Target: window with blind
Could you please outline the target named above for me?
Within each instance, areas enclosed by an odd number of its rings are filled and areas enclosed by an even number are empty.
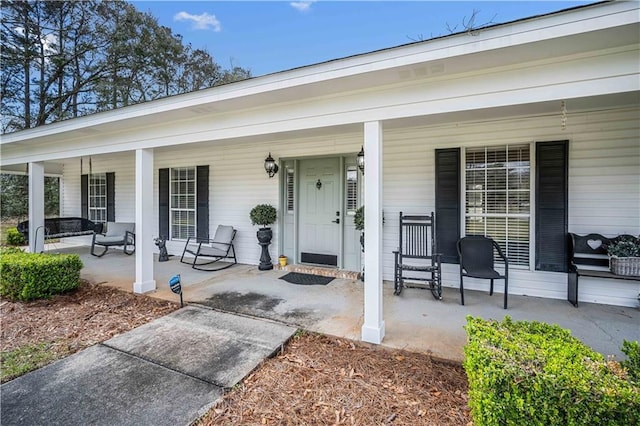
[[[357,205],[358,201],[358,195],[357,191],[358,187],[358,182],[357,177],[358,175],[356,166],[348,166],[346,173],[346,189],[345,194],[346,198],[345,202],[346,206],[346,211],[347,215],[354,215],[358,207]]]
[[[100,174],[91,174],[89,177],[88,218],[92,221],[98,223],[103,223],[107,221],[107,180],[105,172]]]
[[[186,240],[187,238],[196,236],[196,167],[185,167],[183,168],[172,168],[170,171],[170,192],[169,196],[170,202],[170,229],[171,239]]]
[[[294,214],[294,205],[295,207],[294,200],[294,169],[286,169],[286,183],[285,181],[286,188],[286,210],[288,214]]]
[[[484,235],[492,238],[501,246],[509,260],[509,264],[529,266],[530,228],[530,199],[531,195],[530,172],[530,145],[508,145],[496,147],[467,148],[465,154],[465,235]]]

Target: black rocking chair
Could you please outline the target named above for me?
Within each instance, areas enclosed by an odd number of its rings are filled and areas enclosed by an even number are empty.
[[[237,264],[233,243],[236,233],[232,226],[219,225],[212,240],[207,239],[189,238],[186,243],[180,261],[186,264],[191,264],[193,269],[208,271],[217,271],[225,269]],[[227,262],[222,266],[217,265],[213,267],[207,266],[226,259],[232,260],[234,262]],[[185,259],[187,253],[193,256]]]
[[[405,280],[420,281],[428,282],[429,288],[434,297],[438,300],[442,300],[441,271],[441,254],[436,251],[435,224],[434,212],[428,215],[404,215],[400,211],[399,220],[399,243],[398,250],[394,251],[395,262],[394,273],[394,295],[400,295],[404,287],[421,288],[427,288],[421,285],[412,283],[409,285],[405,284]],[[405,272],[413,275],[406,277]]]
[[[464,300],[463,277],[470,277],[490,280],[490,296],[493,295],[493,285],[495,279],[504,279],[505,283],[504,296],[504,309],[507,309],[508,289],[508,260],[497,243],[493,239],[483,236],[473,235],[461,238],[457,243],[457,249],[460,259],[460,282],[461,304],[464,305]],[[504,263],[505,271],[503,276],[494,269],[494,249],[501,258]]]

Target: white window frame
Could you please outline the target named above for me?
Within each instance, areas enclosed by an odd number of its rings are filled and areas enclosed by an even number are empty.
[[[185,167],[175,167],[169,169],[169,231],[170,239],[174,241],[186,241],[189,236],[193,237],[197,237],[197,168],[194,166],[189,166]],[[175,194],[173,187],[174,182],[189,182],[190,179],[183,180],[179,179],[174,179],[174,171],[180,171],[183,170],[193,170],[193,186],[194,190],[193,195],[194,203],[192,208],[174,207],[174,195],[182,195],[189,196],[189,193],[183,194]],[[182,236],[174,237],[174,212],[184,212],[186,213],[193,212],[194,221],[193,228],[193,236],[190,235],[184,238]]]
[[[535,232],[534,228],[535,224],[535,172],[536,168],[535,159],[535,144],[530,142],[484,145],[462,147],[461,152],[461,183],[461,205],[462,209],[460,218],[461,224],[462,234],[467,236],[466,219],[469,216],[512,218],[528,218],[529,222],[529,229],[528,242],[529,246],[528,265],[511,263],[509,265],[515,269],[528,270],[533,271],[535,264],[534,260],[535,252]],[[514,214],[507,213],[501,214],[467,214],[467,190],[466,186],[467,170],[466,163],[467,149],[506,147],[524,146],[527,145],[529,150],[529,214],[522,213]],[[501,246],[506,256],[509,257],[507,247]],[[508,188],[506,203],[508,204]]]
[[[106,173],[94,173],[88,175],[88,219],[96,223],[107,223],[107,205],[108,201],[107,192],[107,180]],[[96,200],[104,198],[104,207],[96,206]],[[96,189],[102,187],[103,187],[102,195],[101,193],[96,194]]]

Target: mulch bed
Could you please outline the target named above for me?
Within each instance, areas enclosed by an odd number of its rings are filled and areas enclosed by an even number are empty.
[[[2,319],[2,326],[0,332],[0,349],[4,352],[11,351],[25,345],[41,343],[50,344],[50,350],[58,354],[59,358],[63,357],[127,331],[167,314],[179,308],[177,304],[148,297],[125,292],[111,287],[83,282],[77,290],[63,295],[57,295],[49,299],[30,302],[14,302],[7,300],[0,300],[0,315]]]
[[[286,347],[283,353],[268,361],[230,392],[199,422],[198,426],[225,424],[249,424],[288,425],[292,424],[401,425],[468,425],[471,420],[467,404],[467,380],[461,365],[432,360],[430,355],[371,347],[343,339],[314,334],[304,334],[293,339]]]
[[[307,333],[292,338],[279,355],[267,361],[232,390],[197,423],[201,426],[222,424],[289,425],[335,424],[358,425],[468,425],[471,421],[467,404],[467,383],[465,374],[460,364],[433,361],[429,355],[370,346],[348,340]],[[2,319],[0,334],[0,348],[4,353],[29,344],[47,343],[49,350],[60,358],[127,331],[176,310],[177,304],[125,292],[108,286],[84,283],[77,291],[44,300],[26,303],[0,300],[0,315]]]

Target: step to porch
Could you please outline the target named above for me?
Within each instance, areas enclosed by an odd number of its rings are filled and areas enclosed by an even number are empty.
[[[278,264],[273,266],[275,270],[281,270],[290,272],[294,272],[311,274],[342,279],[357,280],[359,275],[359,272],[343,270],[318,266],[300,265],[289,264],[283,267]]]

